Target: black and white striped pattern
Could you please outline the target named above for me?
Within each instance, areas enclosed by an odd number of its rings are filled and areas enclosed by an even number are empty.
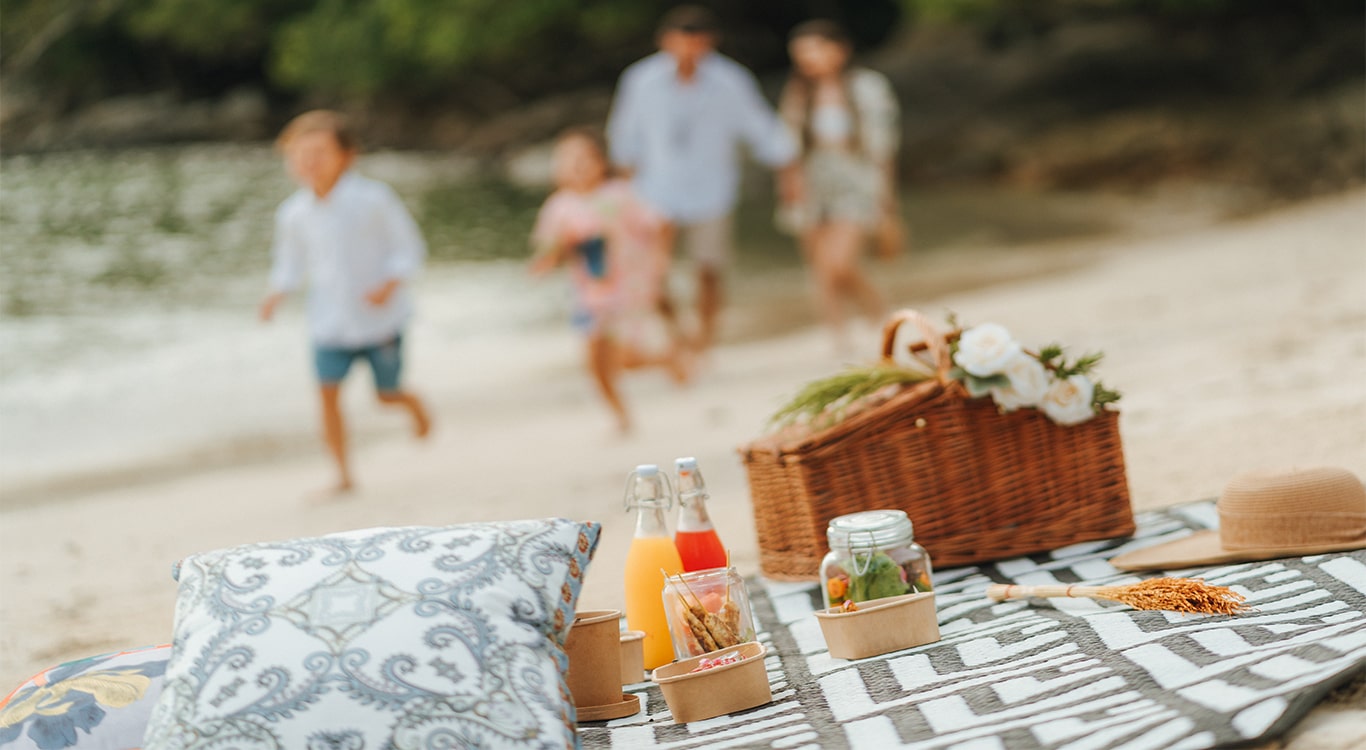
[[[1044,748],[1069,750],[1199,748],[1269,739],[1285,731],[1330,689],[1366,666],[1366,551],[1169,572],[1174,575],[1196,576],[1244,592],[1255,611],[1230,618],[1144,611],[1083,599],[990,602],[983,595],[987,583],[1128,583],[1139,579],[1117,573],[1105,560],[1123,551],[1176,537],[1214,524],[1214,504],[1207,502],[1141,515],[1135,539],[1080,544],[1043,555],[939,572],[935,577],[942,638],[938,643],[853,662],[829,657],[812,611],[821,604],[814,585],[749,582],[763,641],[769,646],[768,668],[775,702],[750,711],[687,725],[674,725],[658,689],[649,683],[627,688],[640,696],[645,710],[633,717],[579,728],[585,747],[956,748],[960,750]]]

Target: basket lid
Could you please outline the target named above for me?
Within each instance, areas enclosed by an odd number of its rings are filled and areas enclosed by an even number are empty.
[[[831,549],[865,550],[886,548],[913,541],[913,524],[904,511],[892,509],[866,511],[838,516],[830,521],[827,530],[827,539]]]

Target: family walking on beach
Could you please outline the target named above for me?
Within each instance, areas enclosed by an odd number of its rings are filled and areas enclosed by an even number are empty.
[[[710,10],[682,5],[663,16],[656,39],[659,51],[629,66],[621,75],[603,138],[595,128],[575,127],[558,137],[553,154],[555,190],[542,207],[531,232],[533,274],[567,267],[575,293],[572,324],[584,336],[587,368],[622,434],[631,430],[630,416],[617,384],[622,370],[663,366],[680,385],[689,380],[696,362],[716,341],[726,273],[732,258],[732,214],[739,198],[741,148],[777,174],[777,226],[795,236],[811,274],[819,310],[839,342],[844,339],[845,309],[851,304],[875,323],[882,319],[885,302],[860,265],[863,250],[873,236],[887,249],[899,241],[895,170],[899,130],[897,102],[884,76],[849,64],[853,44],[833,21],[810,21],[793,29],[788,46],[794,68],[775,112],[750,71],[717,51],[721,26]],[[400,385],[403,331],[411,312],[409,282],[422,263],[425,247],[415,223],[390,189],[350,171],[358,149],[340,114],[318,111],[302,115],[284,129],[278,143],[300,188],[277,212],[271,292],[260,313],[268,321],[283,295],[308,282],[310,326],[322,403],[325,442],[337,466],[339,492],[353,486],[338,390],[354,359],[365,359],[372,369],[379,401],[406,409],[419,437],[431,428],[423,401]],[[669,292],[669,269],[678,247],[696,270],[695,311],[688,326]]]
[[[694,354],[705,352],[715,340],[725,273],[732,256],[732,216],[739,195],[741,147],[778,174],[778,227],[796,236],[811,271],[821,314],[841,342],[848,303],[875,322],[883,318],[884,300],[860,266],[866,240],[885,227],[897,228],[895,161],[899,135],[899,111],[888,80],[872,70],[848,67],[853,44],[835,23],[817,19],[794,28],[789,41],[794,71],[784,90],[778,115],[765,100],[753,74],[716,50],[720,26],[710,10],[684,5],[664,16],[657,33],[658,52],[628,67],[622,74],[606,127],[609,149],[580,127],[563,135],[554,153],[557,189],[542,209],[532,238],[538,251],[532,267],[540,273],[557,264],[569,264],[577,289],[575,321],[586,337],[589,369],[623,432],[631,423],[615,383],[620,370],[663,363],[684,383]],[[696,332],[685,336],[667,285],[669,264],[677,246],[696,268]],[[653,310],[669,334],[653,357],[641,333]],[[590,180],[579,178],[575,162],[589,162]],[[630,182],[611,178],[613,168]]]

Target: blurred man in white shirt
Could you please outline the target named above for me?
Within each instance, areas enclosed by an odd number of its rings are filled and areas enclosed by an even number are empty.
[[[784,193],[797,192],[796,143],[763,96],[753,75],[737,62],[715,51],[719,27],[712,12],[696,6],[679,6],[664,16],[657,35],[660,51],[629,66],[620,78],[608,124],[612,160],[632,174],[637,194],[672,222],[675,242],[681,242],[698,269],[698,349],[711,345],[721,304],[722,272],[731,255],[731,215],[737,201],[740,178],[739,147],[743,144],[759,162],[782,171],[780,186]]]

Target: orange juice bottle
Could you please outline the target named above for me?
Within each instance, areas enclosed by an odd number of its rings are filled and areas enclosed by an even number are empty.
[[[644,632],[644,668],[652,669],[673,662],[673,648],[662,599],[665,575],[676,575],[682,572],[682,562],[666,526],[665,513],[671,506],[673,493],[667,475],[661,473],[656,465],[640,465],[628,476],[625,498],[626,509],[637,511],[635,534],[627,555],[624,580],[626,618],[630,629]]]
[[[679,503],[678,525],[674,540],[686,572],[728,567],[727,552],[712,524],[706,508],[707,490],[695,457],[677,458],[676,463]]]

